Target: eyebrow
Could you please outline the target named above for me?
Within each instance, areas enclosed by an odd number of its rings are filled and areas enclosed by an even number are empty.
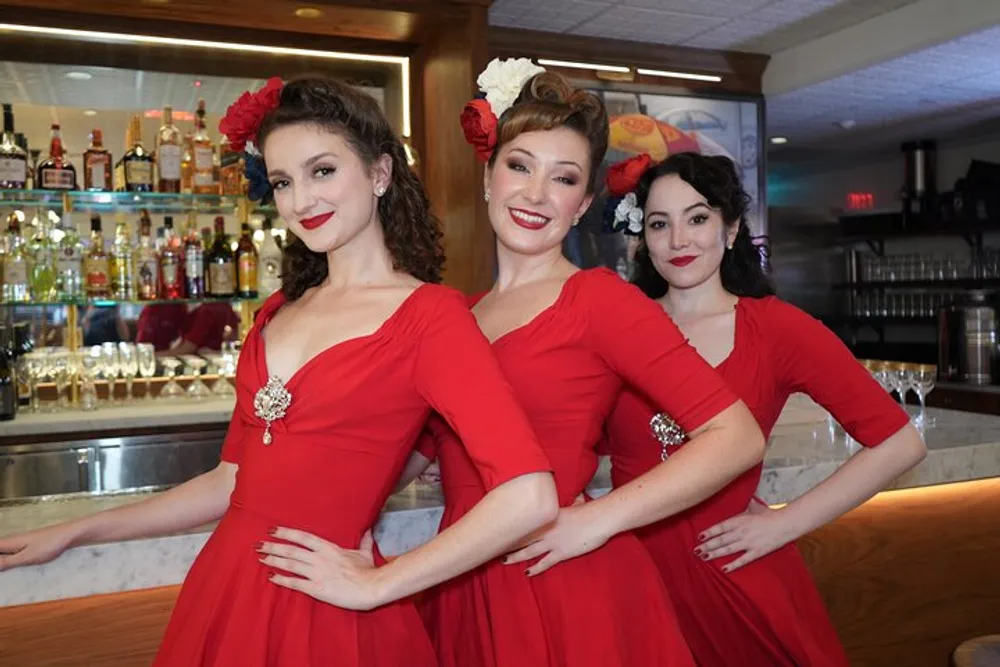
[[[339,158],[339,157],[336,153],[328,151],[313,156],[309,158],[302,163],[302,168],[307,168],[324,158],[329,157]],[[278,175],[287,177],[288,175],[284,170],[278,169],[268,171],[268,177],[278,176]]]
[[[569,165],[574,166],[582,172],[583,170],[582,166],[575,161],[569,160],[564,161],[560,161],[555,163],[561,165]],[[535,155],[528,151],[522,148],[515,147],[511,149],[510,153],[517,152],[523,153],[533,159],[537,159]]]
[[[683,213],[688,213],[700,208],[704,208],[710,210],[710,211],[714,209],[705,202],[698,202],[685,208]],[[645,217],[650,218],[656,215],[664,216],[670,218],[670,213],[663,211],[652,211]]]

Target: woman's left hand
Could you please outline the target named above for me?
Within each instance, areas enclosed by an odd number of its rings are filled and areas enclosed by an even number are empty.
[[[699,537],[701,542],[694,552],[697,556],[707,561],[742,552],[742,555],[722,568],[724,572],[732,572],[784,546],[798,537],[788,527],[781,510],[773,510],[753,499],[747,511],[713,526],[702,533]]]
[[[529,545],[508,555],[504,560],[504,564],[516,564],[545,555],[539,561],[525,571],[530,576],[537,576],[560,562],[588,553],[602,546],[610,539],[611,535],[602,531],[601,524],[588,514],[590,503],[579,503],[560,510],[556,520]]]
[[[378,570],[375,566],[373,553],[374,541],[370,531],[363,536],[358,550],[345,549],[309,533],[287,528],[277,528],[271,533],[274,537],[289,543],[261,542],[256,550],[263,556],[259,559],[263,564],[290,575],[275,573],[269,578],[275,584],[304,593],[320,601],[347,609],[362,611],[370,610],[384,603],[378,596],[376,578]]]

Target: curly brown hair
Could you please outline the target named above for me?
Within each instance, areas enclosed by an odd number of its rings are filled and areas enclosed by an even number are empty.
[[[609,119],[604,103],[598,96],[589,91],[575,88],[561,75],[551,72],[542,72],[534,76],[526,82],[514,104],[502,114],[498,122],[496,147],[487,164],[492,168],[501,147],[522,133],[534,131],[542,131],[565,127],[575,130],[587,140],[590,148],[590,169],[587,187],[587,194],[595,193],[599,171],[607,150],[609,137]]]
[[[322,76],[307,76],[288,81],[282,89],[279,106],[265,116],[257,135],[257,144],[262,149],[269,135],[278,128],[299,123],[310,123],[342,136],[356,152],[364,165],[370,168],[381,155],[388,155],[393,162],[391,181],[384,195],[378,199],[377,210],[383,229],[385,244],[393,259],[394,269],[404,271],[424,282],[440,283],[444,260],[440,223],[431,213],[425,189],[408,165],[403,144],[391,127],[374,98],[345,82]],[[328,276],[328,261],[325,254],[312,251],[299,239],[293,237],[284,249],[281,274],[283,295],[290,301],[297,299],[308,289],[321,283]]]

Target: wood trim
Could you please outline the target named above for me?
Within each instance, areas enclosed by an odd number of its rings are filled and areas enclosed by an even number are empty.
[[[646,86],[665,87],[690,93],[741,94],[760,94],[762,90],[762,75],[769,59],[769,55],[729,51],[720,51],[583,36],[496,27],[489,29],[489,57],[519,57],[542,58],[666,70],[677,70],[723,76],[723,83],[717,84],[692,82],[674,83],[662,78],[637,76],[634,83]],[[572,78],[589,78],[599,81],[594,73],[577,69],[559,70]]]
[[[911,667],[941,667],[948,664],[950,653],[966,639],[998,632],[1000,602],[1000,567],[996,566],[1000,543],[1000,478],[883,493],[841,518],[801,539],[800,548],[811,570],[854,667],[882,667],[890,664]]]

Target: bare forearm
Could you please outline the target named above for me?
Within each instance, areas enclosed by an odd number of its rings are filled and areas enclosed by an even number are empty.
[[[532,473],[511,480],[495,488],[488,494],[460,520],[420,547],[404,554],[379,570],[380,586],[384,603],[404,598],[468,571],[506,551],[520,539],[555,519],[558,503],[552,476],[547,473]]]
[[[763,457],[764,441],[758,425],[743,403],[739,402],[723,411],[703,429],[695,433],[687,443],[665,461],[638,478],[587,505],[587,511],[604,525],[609,536],[651,524],[690,508],[708,498],[738,476],[758,463]]]
[[[790,527],[796,539],[835,519],[858,506],[885,488],[902,474],[920,462],[926,456],[926,449],[918,433],[911,425],[908,425],[876,447],[862,449],[820,484],[779,510]]]
[[[432,461],[418,452],[413,452],[405,465],[395,488],[396,491],[401,491],[411,484],[414,480],[426,470]]]
[[[86,517],[76,522],[77,533],[73,543],[77,545],[163,535],[195,527],[219,519],[228,507],[229,499],[235,484],[236,465],[222,462],[218,467],[170,490],[157,494],[150,499]]]

